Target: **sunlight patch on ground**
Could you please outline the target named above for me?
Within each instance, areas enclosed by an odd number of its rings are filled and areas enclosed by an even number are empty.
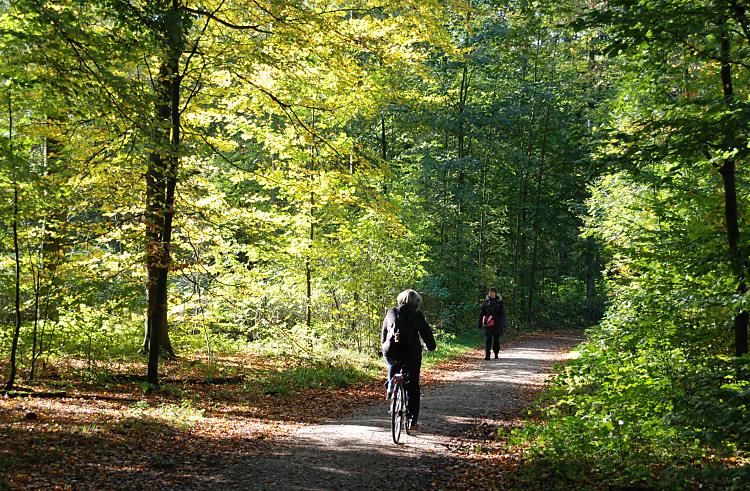
[[[573,360],[579,358],[581,355],[582,354],[578,351],[569,351],[564,357],[564,359],[569,360]]]
[[[549,360],[559,358],[559,354],[549,350],[545,350],[541,352],[535,352],[523,351],[512,353],[506,353],[500,352],[500,359],[519,359],[542,360]]]
[[[449,416],[444,416],[442,419],[447,423],[451,424],[460,425],[474,424],[478,421],[476,417]]]

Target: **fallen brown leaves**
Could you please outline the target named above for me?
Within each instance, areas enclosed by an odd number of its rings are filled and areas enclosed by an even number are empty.
[[[436,477],[428,486],[432,489],[469,490],[487,490],[526,489],[524,483],[517,481],[518,477],[515,472],[523,462],[523,448],[508,446],[508,436],[513,429],[522,427],[530,417],[527,413],[535,395],[543,389],[544,385],[528,385],[515,388],[512,395],[515,405],[506,409],[503,413],[494,415],[493,419],[478,419],[465,431],[450,442],[450,449],[455,458],[451,459],[450,465],[433,469]],[[567,351],[559,351],[554,356],[556,362],[563,362],[571,356]],[[533,338],[537,334],[525,334],[522,339]],[[497,393],[497,397],[506,397],[512,394]],[[482,355],[478,350],[474,356]]]
[[[302,425],[340,418],[363,406],[382,399],[384,391],[380,380],[357,383],[344,388],[322,387],[272,395],[253,386],[249,371],[274,370],[273,361],[245,356],[222,359],[215,374],[196,376],[195,367],[201,362],[187,358],[165,364],[163,370],[164,391],[144,396],[140,386],[145,368],[139,363],[115,364],[107,367],[107,378],[102,381],[92,381],[73,374],[80,374],[80,361],[72,361],[50,369],[41,384],[27,389],[43,391],[51,387],[65,386],[66,396],[56,398],[0,397],[0,489],[153,489],[161,487],[200,488],[225,485],[225,471],[269,449],[273,439]],[[471,354],[423,372],[423,384],[441,384],[446,371],[462,370],[477,354]]]
[[[455,457],[451,465],[435,470],[436,477],[430,485],[430,489],[475,490],[492,490],[517,489],[513,486],[509,486],[508,476],[512,475],[521,461],[522,453],[517,449],[507,450],[507,439],[498,437],[498,428],[502,425],[508,432],[513,428],[523,426],[523,420],[516,419],[497,422],[477,421],[475,426],[451,442],[451,450]]]
[[[149,487],[157,484],[189,486],[194,475],[201,474],[220,463],[225,464],[245,458],[260,450],[253,443],[265,434],[285,430],[276,424],[245,418],[227,420],[210,416],[192,417],[186,412],[173,409],[178,407],[154,398],[145,403],[162,410],[145,413],[124,394],[100,398],[101,393],[79,393],[77,397],[54,400],[27,399],[0,400],[0,416],[2,447],[0,458],[9,470],[6,484],[11,488],[36,489],[133,489]],[[32,420],[25,416],[32,412],[37,415]]]
[[[358,383],[342,388],[327,386],[273,394],[256,385],[258,373],[282,369],[278,361],[254,358],[248,355],[223,358],[209,373],[200,370],[201,361],[187,358],[165,364],[163,368],[163,391],[143,396],[140,384],[145,367],[137,363],[107,366],[108,377],[98,381],[70,375],[81,372],[74,361],[50,371],[45,383],[32,389],[66,388],[66,398],[0,397],[0,489],[152,489],[161,488],[201,489],[232,486],[230,469],[240,467],[255,455],[271,451],[274,438],[304,425],[341,418],[363,406],[383,399],[384,393],[381,379]],[[491,421],[478,420],[467,432],[451,441],[454,464],[436,471],[437,478],[431,487],[442,489],[502,489],[505,474],[513,468],[519,456],[506,453],[504,442],[496,438],[498,427],[524,424],[518,418],[539,387],[530,386],[509,414],[499,414]],[[469,369],[484,353],[477,349],[422,372],[422,383],[428,385],[448,383],[451,373]]]

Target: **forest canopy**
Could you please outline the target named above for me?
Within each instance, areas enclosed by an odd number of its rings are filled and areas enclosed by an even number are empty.
[[[370,3],[366,2],[18,2],[3,5],[2,45],[4,186],[3,302],[5,325],[17,327],[24,365],[52,356],[85,355],[81,349],[118,355],[136,350],[172,356],[182,350],[209,350],[220,340],[278,342],[350,347],[369,352],[378,350],[378,322],[398,291],[413,286],[425,294],[425,303],[439,329],[452,333],[472,324],[476,303],[488,286],[499,285],[517,326],[577,325],[599,313],[597,245],[579,236],[581,206],[594,173],[587,151],[572,135],[587,137],[588,110],[570,118],[565,107],[591,95],[584,83],[586,61],[529,6],[457,2]],[[3,338],[6,354],[15,335],[10,327]],[[156,382],[156,358],[151,358],[150,380]],[[159,350],[149,349],[155,332]]]

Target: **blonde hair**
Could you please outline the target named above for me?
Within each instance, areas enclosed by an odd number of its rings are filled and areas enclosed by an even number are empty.
[[[421,305],[422,298],[415,290],[411,289],[407,289],[398,294],[396,299],[398,305],[407,305],[416,309]]]

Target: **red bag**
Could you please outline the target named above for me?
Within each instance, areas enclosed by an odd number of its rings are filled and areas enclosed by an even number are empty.
[[[482,322],[484,327],[490,328],[494,327],[495,323],[495,321],[494,316],[483,316],[483,320]]]

